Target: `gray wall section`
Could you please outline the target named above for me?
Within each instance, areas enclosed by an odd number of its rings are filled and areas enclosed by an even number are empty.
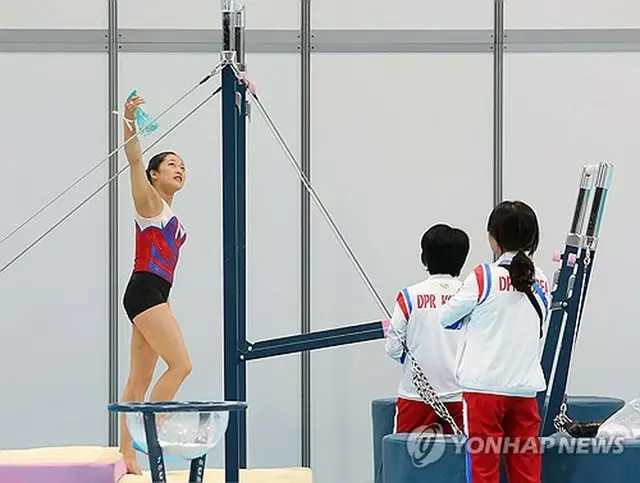
[[[411,30],[434,29],[491,29],[493,22],[493,0],[466,0],[455,2],[446,2],[438,0],[427,0],[423,1],[405,0],[392,1],[388,0],[352,0],[347,2],[340,0],[321,0],[312,2],[312,24],[314,29],[396,29]]]
[[[188,3],[188,7],[179,7],[171,0],[141,0],[133,2],[119,2],[120,16],[119,24],[121,28],[146,29],[150,28],[171,29],[203,29],[218,28],[220,24],[220,0],[193,0]],[[295,29],[299,28],[300,10],[300,0],[271,0],[267,2],[260,0],[244,0],[238,3],[245,4],[247,9],[246,24],[247,29]]]
[[[418,243],[422,231],[439,220],[465,228],[473,240],[468,266],[489,258],[484,229],[493,198],[492,59],[488,41],[493,25],[493,2],[398,2],[312,2],[312,181],[389,307],[398,289],[421,278]],[[521,29],[640,28],[640,7],[624,0],[576,2],[510,0],[505,4],[504,196],[529,200],[539,213],[544,233],[538,260],[551,276],[550,250],[563,246],[581,164],[608,160],[617,166],[569,392],[635,397],[632,371],[613,355],[634,350],[633,304],[634,290],[633,228],[627,219],[634,204],[635,154],[640,147],[633,127],[640,100],[634,88],[640,80],[636,54],[562,54],[566,51],[640,51],[639,31],[556,32]],[[0,339],[0,365],[11,368],[0,375],[4,401],[0,418],[0,448],[69,444],[106,444],[108,385],[108,218],[106,189],[0,277],[5,337]],[[108,151],[107,54],[0,54],[2,112],[0,142],[12,181],[0,190],[0,203],[7,207],[1,237],[98,162]],[[177,397],[220,399],[223,394],[222,367],[220,127],[219,100],[214,100],[156,148],[178,149],[188,163],[189,183],[174,205],[189,232],[172,300],[193,360],[194,372]],[[248,338],[253,341],[300,331],[300,184],[256,111],[249,127],[248,178]],[[385,358],[382,341],[312,353],[312,465],[317,483],[371,481],[370,400],[395,394],[399,368]],[[119,2],[119,27],[143,30],[156,38],[123,46],[119,61],[121,98],[136,87],[148,98],[150,113],[157,113],[192,86],[218,59],[218,54],[184,53],[212,48],[207,42],[166,44],[165,33],[149,29],[216,29],[220,25],[217,1],[199,0],[179,9],[172,0]],[[300,357],[288,356],[248,364],[248,462],[250,466],[294,466],[300,463]],[[296,154],[300,143],[300,63],[290,33],[300,28],[299,0],[247,1],[247,28],[279,31],[282,35],[254,48],[288,50],[289,54],[248,54],[249,70],[268,110]],[[378,319],[381,314],[316,208],[312,204],[312,328],[316,330]],[[106,50],[107,2],[65,2],[52,11],[41,2],[0,0],[0,29],[95,29],[90,42],[72,46],[74,50]],[[0,261],[4,264],[107,178],[106,165],[12,240],[0,246]],[[121,176],[119,199],[119,293],[123,292],[131,269],[134,236],[129,178]],[[119,322],[119,389],[124,386],[129,358],[130,325],[122,311]],[[163,129],[174,123],[218,84],[213,81],[160,121]],[[34,52],[70,48],[72,39],[45,46],[42,38],[20,47]],[[363,54],[373,49],[469,52],[452,54]],[[209,466],[222,465],[222,445],[209,457]],[[346,82],[352,73],[361,78],[357,86]],[[343,29],[328,34],[317,29]]]
[[[0,448],[9,448],[80,443],[102,445],[107,441],[108,341],[108,246],[107,195],[105,191],[93,199],[80,211],[0,275],[2,335],[0,339],[0,384],[2,395],[0,418]],[[0,240],[98,162],[107,153],[107,54],[58,54],[40,55],[0,54],[1,90],[0,143],[2,155],[3,185],[0,194],[3,217]],[[64,198],[0,247],[0,267],[4,266],[106,179],[107,172],[104,164]]]
[[[390,310],[398,290],[425,277],[420,264],[420,236],[432,223],[447,222],[467,230],[473,244],[467,268],[488,256],[483,227],[492,202],[492,103],[491,99],[492,55],[459,55],[453,63],[449,57],[434,55],[317,55],[313,56],[312,125],[313,178],[318,192]],[[395,394],[399,372],[398,366],[385,357],[382,341],[314,353],[312,357],[312,465],[318,482],[346,481],[365,482],[371,468],[370,400]],[[312,325],[315,330],[384,318],[319,212],[312,207]],[[428,88],[403,92],[406,76],[398,74],[411,65],[412,77],[427,79]],[[343,73],[354,72],[367,79],[356,91],[345,88]]]
[[[604,29],[608,28],[627,29],[640,27],[640,7],[638,3],[625,0],[610,0],[603,2],[596,0],[588,0],[584,1],[576,0],[540,0],[532,3],[526,0],[505,0],[505,27],[511,29],[586,29],[593,28]]]

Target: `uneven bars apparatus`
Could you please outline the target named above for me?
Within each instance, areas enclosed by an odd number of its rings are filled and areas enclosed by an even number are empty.
[[[566,415],[566,394],[572,359],[582,318],[599,238],[601,223],[613,173],[613,166],[607,162],[597,165],[585,165],[582,171],[576,204],[569,232],[567,236],[563,253],[554,253],[554,261],[562,263],[554,275],[551,309],[542,357],[542,366],[547,387],[546,391],[541,391],[538,395],[538,405],[542,421],[540,436],[548,436],[561,429],[562,424],[569,421]]]
[[[383,339],[389,322],[385,320],[265,340],[252,343],[246,340],[246,118],[248,113],[247,86],[242,77],[246,72],[244,7],[236,11],[235,0],[222,0],[222,60],[226,62],[222,72],[223,260],[223,287],[225,400],[246,402],[246,361]],[[573,351],[583,311],[605,205],[614,167],[607,162],[596,165],[584,166],[574,216],[563,254],[554,258],[563,264],[554,275],[551,312],[542,359],[543,371],[548,388],[537,396],[543,422],[541,432],[544,436],[552,433],[555,423],[566,408],[564,401]],[[225,438],[225,457],[226,483],[237,483],[239,479],[239,468],[246,468],[246,422],[244,412],[230,413],[229,425]],[[267,115],[257,96],[254,92],[251,97],[258,103],[262,114]],[[274,135],[278,135],[276,128],[266,116]],[[585,214],[590,206],[589,218],[585,226]],[[279,139],[282,147],[286,150],[283,140]],[[590,196],[594,184],[594,197]]]
[[[224,400],[246,402],[246,361],[266,358],[375,340],[384,339],[388,321],[378,321],[255,342],[246,341],[246,119],[249,112],[247,97],[247,84],[238,77],[236,70],[244,75],[246,71],[245,46],[245,7],[236,10],[235,0],[221,0],[222,26],[222,45],[221,60],[226,63],[222,70],[222,221],[224,349]],[[246,446],[247,436],[246,416],[244,412],[232,412],[229,416],[229,423],[225,438],[225,473],[226,483],[237,483],[239,479],[239,468],[247,468]]]

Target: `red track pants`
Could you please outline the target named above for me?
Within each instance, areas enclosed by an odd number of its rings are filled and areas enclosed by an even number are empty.
[[[396,433],[410,433],[418,429],[438,424],[442,427],[442,431],[446,434],[453,434],[453,430],[449,423],[439,417],[432,408],[421,401],[409,400],[397,397],[397,402],[396,425]],[[462,402],[453,402],[444,404],[459,428],[462,430],[463,419]]]
[[[465,393],[463,397],[464,405],[464,422],[468,437],[467,456],[467,474],[471,476],[470,483],[500,483],[500,455],[504,454],[504,460],[509,483],[541,483],[541,456],[539,432],[541,420],[539,415],[536,398],[511,397],[489,394]]]

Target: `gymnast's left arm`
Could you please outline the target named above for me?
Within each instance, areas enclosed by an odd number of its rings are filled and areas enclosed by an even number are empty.
[[[398,362],[403,363],[405,355],[401,340],[406,338],[408,320],[407,321],[402,310],[397,302],[396,302],[393,314],[390,322],[390,326],[387,333],[385,345],[385,350],[390,357]]]
[[[450,298],[441,308],[440,319],[441,324],[445,329],[454,330],[460,330],[469,319],[469,316],[477,306],[479,289],[475,272],[474,270],[465,280],[457,293]]]

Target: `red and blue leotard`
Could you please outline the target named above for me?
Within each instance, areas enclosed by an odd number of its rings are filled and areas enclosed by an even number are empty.
[[[163,211],[155,218],[143,218],[136,213],[135,218],[136,227],[134,272],[150,272],[166,280],[169,284],[173,283],[175,270],[179,257],[179,252],[187,237],[186,233],[178,218],[163,199]]]

